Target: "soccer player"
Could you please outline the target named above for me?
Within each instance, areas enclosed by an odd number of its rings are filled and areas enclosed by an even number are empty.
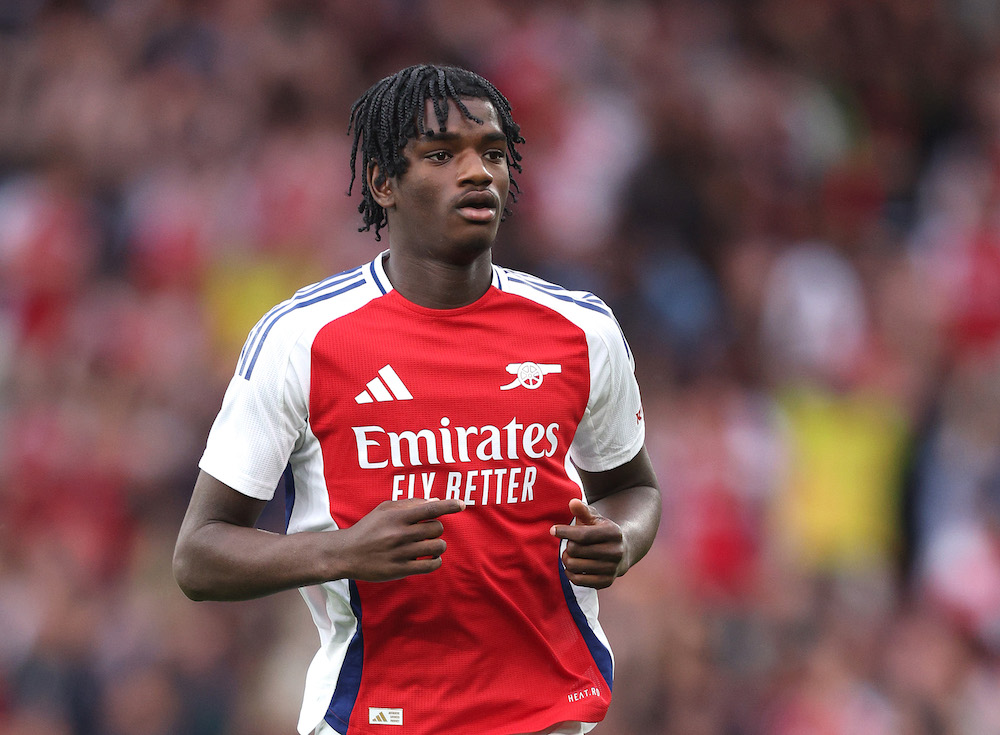
[[[320,648],[309,668],[298,728],[303,735],[373,733],[437,735],[588,732],[604,717],[611,697],[614,659],[597,618],[597,589],[607,587],[650,549],[660,518],[660,492],[644,446],[644,422],[631,354],[614,316],[600,299],[492,264],[492,245],[510,197],[511,169],[519,170],[521,136],[507,100],[488,80],[461,68],[422,65],[405,69],[376,83],[352,107],[352,188],[360,172],[364,230],[387,231],[388,248],[371,262],[302,289],[266,314],[250,333],[210,435],[174,555],[177,583],[191,599],[235,600],[299,587],[319,631]],[[284,474],[287,534],[269,534],[253,526]]]

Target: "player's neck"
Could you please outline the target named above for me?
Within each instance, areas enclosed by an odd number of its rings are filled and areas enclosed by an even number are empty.
[[[410,302],[426,308],[441,309],[457,308],[474,302],[486,292],[492,283],[492,270],[491,251],[487,250],[468,264],[459,264],[423,257],[415,257],[407,252],[390,252],[384,262],[385,272],[396,291]]]

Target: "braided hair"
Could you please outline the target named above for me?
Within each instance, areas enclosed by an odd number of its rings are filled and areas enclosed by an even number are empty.
[[[525,141],[520,135],[520,126],[513,121],[509,102],[492,83],[475,73],[458,67],[425,64],[408,67],[377,82],[356,101],[351,109],[348,133],[354,132],[350,163],[351,178],[347,194],[351,194],[356,177],[358,153],[363,163],[362,198],[357,210],[362,214],[364,224],[358,231],[367,231],[374,227],[376,240],[381,240],[379,231],[387,223],[386,212],[373,198],[368,182],[367,169],[373,163],[377,164],[379,172],[376,184],[404,173],[408,166],[402,150],[408,141],[428,132],[425,119],[425,102],[431,99],[438,128],[444,133],[448,112],[448,101],[452,101],[466,118],[480,124],[484,121],[472,115],[464,103],[462,98],[479,98],[489,101],[499,116],[502,130],[507,138],[508,164],[521,173],[521,156],[515,145]],[[516,201],[517,184],[511,177],[510,201]]]

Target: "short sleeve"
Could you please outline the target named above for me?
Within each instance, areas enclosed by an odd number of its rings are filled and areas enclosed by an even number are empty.
[[[246,347],[260,348],[251,371],[242,366],[233,377],[226,391],[221,409],[211,429],[204,453],[199,464],[200,469],[245,495],[262,500],[270,500],[292,453],[306,426],[306,389],[294,360],[295,336],[275,330],[259,345],[253,345],[254,335],[253,331]]]
[[[613,317],[602,314],[588,331],[588,346],[590,353],[591,389],[587,407],[570,450],[571,459],[582,470],[596,472],[614,469],[635,457],[644,444],[645,426],[639,389],[634,373],[634,361],[622,331]]]

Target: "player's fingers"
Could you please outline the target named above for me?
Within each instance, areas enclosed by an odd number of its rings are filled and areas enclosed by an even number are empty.
[[[567,572],[567,579],[575,585],[597,589],[604,589],[610,586],[616,578],[616,575],[598,574],[579,574]]]
[[[592,574],[603,575],[616,573],[620,560],[608,559],[586,559],[570,556],[564,552],[562,559],[563,565],[568,572],[579,574]]]
[[[588,559],[606,561],[612,561],[617,564],[624,555],[624,544],[612,542],[596,544],[578,544],[571,541],[568,545],[565,553],[572,558]]]
[[[461,512],[465,507],[464,502],[456,499],[419,500],[403,509],[407,520],[414,523],[434,519],[441,516]]]
[[[555,525],[551,527],[550,532],[555,537],[586,545],[618,541],[622,540],[622,531],[618,525],[602,517],[597,525]]]
[[[377,509],[398,511],[402,509],[424,505],[429,501],[423,498],[404,498],[397,500],[387,500],[380,502]]]
[[[601,517],[593,507],[586,504],[580,499],[574,498],[569,501],[569,507],[577,521],[577,525],[592,525],[598,522]]]
[[[398,556],[401,560],[412,560],[427,557],[439,557],[444,554],[447,547],[446,542],[442,539],[430,539],[428,540],[412,543],[400,548]]]
[[[444,525],[440,520],[434,519],[418,522],[406,525],[400,529],[398,538],[400,543],[409,543],[436,538],[442,535],[444,531]]]
[[[411,560],[405,563],[402,568],[403,572],[400,576],[406,576],[427,574],[438,569],[442,566],[443,562],[440,557],[433,557],[431,558],[423,558]]]

